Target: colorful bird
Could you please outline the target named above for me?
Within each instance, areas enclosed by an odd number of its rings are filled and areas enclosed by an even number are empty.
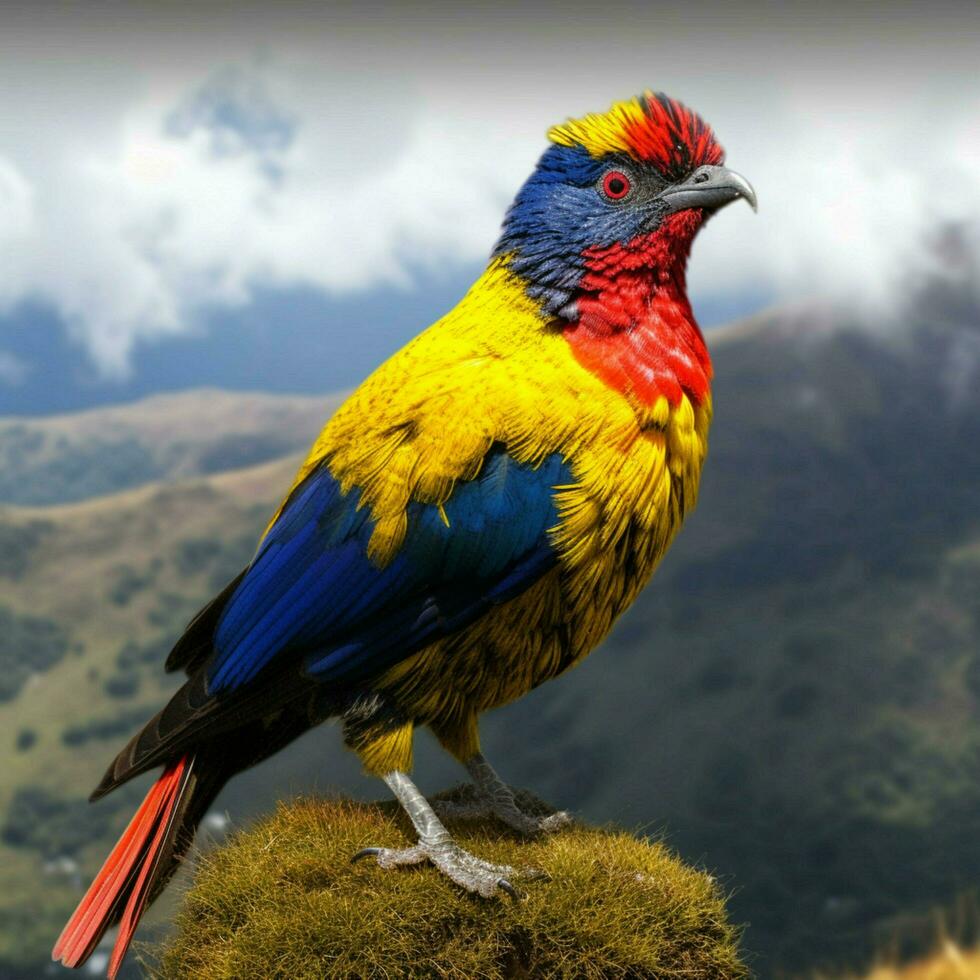
[[[366,848],[383,869],[429,861],[465,889],[485,896],[514,891],[515,869],[494,865],[460,849],[410,778],[414,728],[427,725],[470,773],[484,808],[521,834],[535,835],[564,823],[564,814],[542,820],[524,812],[479,749],[478,717],[575,665],[597,645],[645,584],[696,500],[711,414],[709,355],[686,294],[685,270],[693,238],[712,212],[741,197],[756,207],[748,181],[722,166],[724,152],[703,120],[674,99],[649,93],[551,129],[549,146],[510,208],[487,268],[456,307],[375,371],[326,424],[246,569],[193,619],[167,659],[166,669],[186,671],[188,681],[114,759],[92,799],[155,767],[165,767],[61,935],[52,955],[70,967],[82,965],[110,925],[121,924],[107,972],[115,977],[142,914],[173,873],[208,808],[229,777],[267,757],[328,716],[342,718],[347,743],[396,796],[418,832],[417,842],[403,850]]]

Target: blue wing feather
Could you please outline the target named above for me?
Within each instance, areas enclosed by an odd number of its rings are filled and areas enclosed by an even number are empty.
[[[325,465],[313,473],[293,493],[224,610],[215,631],[214,652],[207,667],[211,692],[236,688],[250,681],[275,658],[302,659],[308,672],[319,680],[353,682],[376,674],[429,643],[464,628],[492,607],[521,593],[556,563],[556,557],[547,532],[558,523],[553,489],[572,480],[567,464],[555,453],[536,467],[516,462],[502,447],[493,447],[475,479],[458,484],[440,512],[437,507],[413,502],[408,506],[406,539],[388,566],[378,567],[366,556],[373,523],[367,508],[360,508],[357,488],[345,495]]]

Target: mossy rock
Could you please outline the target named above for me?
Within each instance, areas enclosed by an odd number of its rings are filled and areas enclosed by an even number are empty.
[[[722,892],[711,876],[682,864],[662,843],[637,838],[625,832],[577,825],[538,841],[520,841],[492,821],[449,822],[459,844],[490,861],[545,871],[551,880],[520,881],[521,901],[467,896],[430,866],[385,871],[368,861],[352,865],[351,856],[365,846],[405,847],[411,827],[393,804],[362,804],[344,800],[305,799],[279,807],[278,812],[203,857],[178,915],[176,935],[161,951],[152,972],[167,980],[356,977],[520,978],[683,978],[687,980],[727,980],[749,975],[737,956],[737,930],[728,923]],[[551,812],[531,796],[521,796],[525,808]],[[460,788],[442,798],[464,799],[469,788]]]

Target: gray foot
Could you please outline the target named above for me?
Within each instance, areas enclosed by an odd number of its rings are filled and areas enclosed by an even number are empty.
[[[357,861],[365,857],[374,856],[379,866],[386,869],[419,864],[429,861],[454,882],[469,892],[489,898],[496,896],[498,889],[516,900],[518,895],[510,880],[520,876],[533,877],[541,874],[533,872],[520,872],[507,865],[496,865],[481,859],[462,849],[449,837],[431,842],[421,841],[413,847],[398,849],[368,847],[355,854],[352,861]]]
[[[356,861],[372,855],[382,868],[392,868],[417,864],[429,861],[454,882],[469,892],[492,898],[500,890],[514,898],[519,897],[510,880],[517,877],[532,878],[547,877],[542,872],[531,870],[518,871],[508,866],[492,864],[470,854],[455,843],[431,806],[407,775],[399,771],[393,771],[383,777],[414,826],[419,842],[415,846],[403,849],[368,847],[355,854],[352,860]]]
[[[519,805],[514,790],[503,781],[483,755],[478,752],[465,763],[472,778],[476,799],[457,802],[437,801],[435,805],[439,814],[444,817],[462,819],[481,819],[492,815],[523,836],[532,838],[559,830],[573,823],[571,815],[564,811],[546,815],[530,813]]]
[[[479,820],[493,816],[522,836],[532,838],[557,831],[573,823],[571,815],[564,810],[549,815],[541,816],[528,813],[520,808],[512,792],[508,787],[506,793],[497,792],[490,796],[482,796],[469,801],[433,801],[433,807],[442,819]]]

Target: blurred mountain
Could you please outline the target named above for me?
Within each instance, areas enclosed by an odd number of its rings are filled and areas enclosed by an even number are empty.
[[[703,863],[733,889],[733,917],[749,923],[745,942],[760,976],[861,960],[902,917],[925,911],[972,887],[980,875],[980,313],[969,285],[955,277],[914,287],[898,321],[872,329],[827,306],[775,310],[713,335],[716,416],[701,503],[655,580],[599,652],[565,678],[486,718],[484,748],[510,780],[587,816],[662,832],[687,860]],[[298,460],[295,456],[217,474],[204,460],[225,434],[244,439],[231,465],[250,459],[246,440],[295,439],[284,451],[306,444],[329,407],[325,401],[242,397],[205,392],[114,409],[117,424],[156,461],[136,479],[133,466],[78,479],[98,493],[114,480],[135,490],[58,506],[6,507],[0,514],[0,740],[7,760],[0,793],[0,973],[33,977],[72,905],[146,786],[144,781],[89,807],[83,800],[118,747],[176,685],[160,668],[170,643],[193,611],[243,565]],[[275,798],[318,786],[376,799],[384,788],[360,776],[336,731],[326,726],[232,784],[218,803],[237,823],[267,809]],[[59,438],[84,447],[97,430],[79,416],[25,424],[47,447],[1,497],[37,503],[82,495],[47,492],[35,474],[57,471]],[[416,769],[430,791],[459,780],[455,766],[422,736]]]
[[[81,500],[155,482],[240,469],[307,448],[341,397],[292,397],[237,393],[207,389],[180,394],[158,395],[130,405],[97,408],[80,413],[32,419],[0,418],[0,504],[47,505]]]

